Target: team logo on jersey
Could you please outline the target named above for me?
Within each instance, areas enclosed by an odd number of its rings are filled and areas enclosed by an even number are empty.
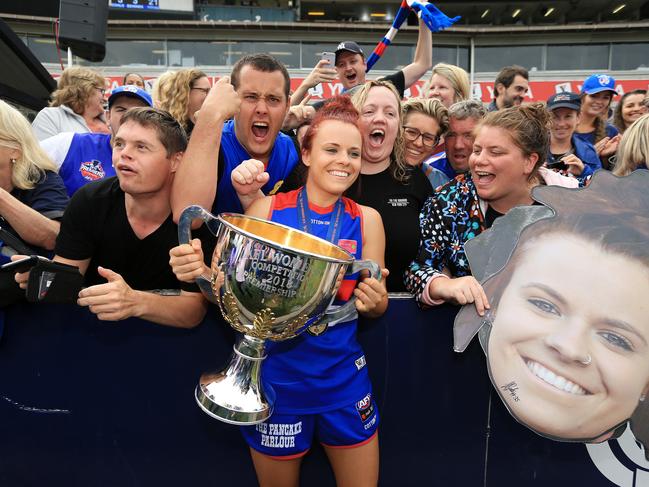
[[[364,355],[363,355],[354,361],[357,368],[357,370],[361,370],[366,364],[366,360]]]
[[[323,334],[327,331],[329,324],[327,323],[320,323],[318,324],[312,325],[307,328],[307,332],[313,336],[319,336]]]
[[[105,177],[105,172],[101,162],[97,160],[92,160],[90,161],[81,163],[79,171],[84,179],[91,181],[96,181],[101,179]]]
[[[372,417],[374,413],[374,407],[371,396],[371,393],[368,393],[365,397],[356,403],[356,408],[363,423]]]
[[[352,254],[355,254],[357,251],[358,244],[356,240],[343,239],[339,239],[338,242],[338,246],[342,248]]]

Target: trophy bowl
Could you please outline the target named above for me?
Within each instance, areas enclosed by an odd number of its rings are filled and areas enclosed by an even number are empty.
[[[280,341],[295,337],[309,327],[336,321],[346,321],[356,316],[354,298],[336,309],[330,308],[344,274],[367,269],[373,277],[380,278],[380,268],[372,261],[358,261],[345,250],[325,240],[287,226],[260,219],[232,213],[223,213],[216,217],[200,207],[192,206],[184,209],[179,222],[179,243],[188,243],[191,239],[191,224],[194,219],[202,219],[216,236],[217,240],[211,263],[212,278],[202,277],[196,280],[199,286],[219,307],[225,320],[242,335],[235,345],[233,354],[228,364],[220,371],[203,374],[196,389],[196,401],[206,414],[225,422],[240,425],[258,424],[271,416],[275,392],[261,381],[261,364],[265,357],[264,340]]]

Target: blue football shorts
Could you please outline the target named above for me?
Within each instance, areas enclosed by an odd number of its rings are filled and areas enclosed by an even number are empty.
[[[273,413],[268,420],[257,425],[241,427],[242,434],[250,447],[259,452],[280,460],[287,460],[300,457],[306,454],[310,448],[315,436],[325,447],[340,448],[351,448],[361,446],[369,442],[376,433],[379,421],[378,409],[371,393],[367,394],[349,406],[321,413],[294,415]]]

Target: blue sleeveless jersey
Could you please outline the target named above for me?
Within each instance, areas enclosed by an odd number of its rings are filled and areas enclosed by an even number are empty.
[[[330,326],[322,335],[315,336],[306,331],[292,339],[280,342],[266,341],[268,357],[264,362],[262,369],[265,380],[273,386],[277,395],[275,411],[281,414],[311,414],[339,408],[353,403],[371,388],[363,351],[356,338],[357,319]],[[362,259],[362,215],[359,205],[344,197],[344,210],[337,245],[348,251],[357,259]],[[287,193],[275,195],[272,201],[269,220],[301,230],[297,201],[298,190]],[[325,240],[332,216],[333,207],[323,208],[310,204],[311,216],[311,233]],[[358,277],[356,273],[346,277],[340,286],[335,303],[340,304],[346,302],[353,294]]]
[[[235,133],[233,120],[229,120],[224,125],[222,133],[220,150],[222,155],[221,162],[224,166],[219,172],[219,180],[217,186],[216,200],[213,209],[216,214],[224,212],[232,212],[243,213],[243,209],[235,190],[231,183],[231,171],[245,160],[252,158],[237,139]],[[266,170],[270,176],[269,180],[262,190],[265,195],[273,195],[292,171],[298,161],[298,154],[292,139],[288,136],[280,132],[275,141]]]
[[[78,133],[73,136],[71,144],[66,156],[59,170],[59,174],[62,178],[69,196],[73,195],[79,188],[88,183],[110,177],[115,176],[115,171],[112,165],[112,148],[110,142],[111,136],[107,134],[85,133]]]

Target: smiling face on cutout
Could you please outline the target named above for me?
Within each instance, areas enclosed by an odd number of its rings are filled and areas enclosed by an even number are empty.
[[[649,293],[649,268],[635,259],[604,250],[597,244],[569,234],[549,233],[523,243],[502,273],[511,272],[511,277],[493,311],[494,315],[487,351],[490,374],[494,385],[512,413],[518,420],[539,433],[556,438],[581,440],[598,438],[631,416],[649,385],[649,308],[646,297]]]

